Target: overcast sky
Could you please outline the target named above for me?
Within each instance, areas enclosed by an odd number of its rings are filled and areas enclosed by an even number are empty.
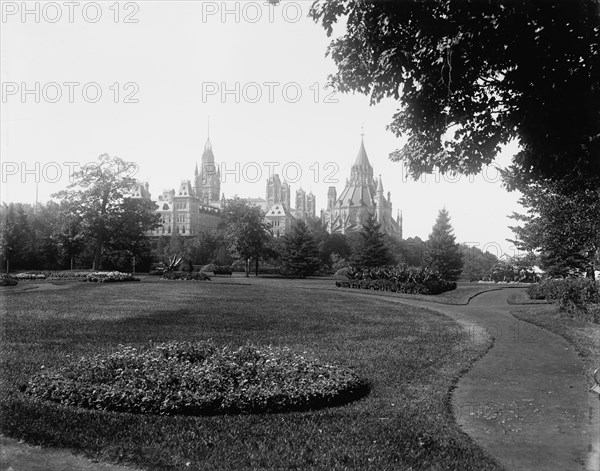
[[[340,194],[359,148],[363,125],[366,149],[375,174],[383,176],[384,192],[390,191],[394,209],[404,211],[404,236],[427,238],[439,210],[444,207],[450,212],[457,240],[512,255],[508,214],[522,210],[516,202],[519,194],[504,192],[495,169],[489,168],[485,175],[470,178],[429,175],[419,182],[412,181],[399,163],[390,162],[387,155],[404,143],[385,129],[398,105],[391,100],[370,107],[367,96],[337,94],[324,88],[335,66],[325,54],[329,41],[323,29],[307,17],[310,2],[282,2],[274,8],[259,2],[78,2],[29,2],[25,13],[22,2],[2,2],[1,37],[2,123],[1,135],[2,177],[1,197],[3,202],[35,202],[37,178],[39,202],[44,202],[68,184],[70,171],[93,161],[104,152],[138,164],[136,178],[148,182],[154,199],[165,189],[177,188],[182,179],[192,179],[207,137],[207,122],[210,115],[210,135],[216,162],[221,166],[224,195],[264,197],[266,180],[271,170],[287,178],[294,192],[300,187],[315,194],[318,210],[326,206],[327,188],[335,185]],[[517,147],[507,147],[496,163],[506,167]]]

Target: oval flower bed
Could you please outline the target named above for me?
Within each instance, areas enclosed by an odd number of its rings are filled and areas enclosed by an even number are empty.
[[[317,408],[344,403],[364,395],[368,390],[368,385],[350,370],[309,359],[283,347],[260,347],[249,345],[234,349],[216,346],[210,342],[168,342],[141,349],[121,345],[115,353],[89,357],[53,372],[46,371],[33,377],[25,387],[25,393],[66,405],[102,410],[137,413],[207,415],[234,413],[276,412]]]

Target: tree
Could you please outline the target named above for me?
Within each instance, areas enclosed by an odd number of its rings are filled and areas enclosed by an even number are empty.
[[[64,257],[69,260],[70,269],[73,270],[75,257],[82,251],[85,245],[85,237],[82,228],[81,216],[72,213],[66,207],[59,210],[58,221],[52,237]]]
[[[138,250],[140,245],[148,246],[146,232],[158,226],[159,215],[155,214],[156,205],[148,200],[127,198],[137,181],[130,176],[135,169],[135,164],[103,153],[98,159],[98,164],[94,167],[88,167],[76,176],[76,180],[67,189],[53,195],[76,216],[81,217],[82,229],[87,241],[93,244],[93,269],[99,270],[104,250]]]
[[[27,215],[24,210],[23,205],[11,203],[5,207],[4,216],[0,224],[0,254],[6,263],[6,271],[9,272],[11,268],[23,268],[27,266],[30,258],[30,226]]]
[[[455,238],[451,224],[449,215],[446,209],[441,209],[426,244],[425,259],[425,263],[427,267],[440,273],[444,279],[451,280],[457,280],[460,276],[463,265],[463,260],[461,250],[459,244],[455,243]]]
[[[389,265],[392,261],[392,257],[388,247],[386,244],[385,235],[381,230],[381,226],[377,221],[375,213],[370,213],[367,217],[359,233],[359,237],[356,237],[356,244],[352,258],[352,264],[358,267],[365,268],[384,266]]]
[[[226,244],[231,255],[236,258],[245,260],[246,276],[249,276],[250,264],[251,259],[255,261],[255,275],[258,276],[258,264],[267,247],[269,239],[272,237],[270,231],[270,225],[264,220],[265,214],[259,207],[250,205],[246,201],[237,197],[226,201],[223,211],[223,215],[225,228],[225,238]]]
[[[327,51],[339,69],[331,78],[332,86],[343,92],[359,92],[370,96],[372,105],[389,96],[400,101],[400,107],[388,128],[397,136],[408,135],[406,146],[390,154],[391,160],[404,160],[415,178],[436,168],[444,172],[477,173],[494,159],[502,144],[518,138],[522,150],[514,157],[513,172],[526,182],[543,178],[560,179],[569,174],[584,180],[600,177],[600,44],[600,3],[596,0],[484,0],[469,2],[463,0],[366,2],[346,0],[319,0],[312,5],[310,15],[332,36],[334,22],[345,20],[345,35],[332,40]]]
[[[484,252],[476,247],[471,247],[465,244],[461,244],[460,248],[464,265],[461,273],[462,277],[471,281],[481,280],[488,277],[493,266],[498,263],[498,259],[495,255],[488,252]]]
[[[296,220],[292,225],[291,231],[283,237],[283,241],[281,257],[284,267],[286,271],[301,278],[312,275],[324,264],[320,258],[320,254],[314,234],[309,231],[307,224],[302,220]]]
[[[523,195],[519,202],[527,209],[527,214],[514,213],[511,217],[524,225],[511,227],[516,236],[514,242],[519,249],[531,252],[539,252],[542,267],[552,276],[564,276],[575,273],[585,273],[589,277],[594,278],[594,272],[600,257],[600,190],[595,186],[575,183],[545,181],[519,187]]]

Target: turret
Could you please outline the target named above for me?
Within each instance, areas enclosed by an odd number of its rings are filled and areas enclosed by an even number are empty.
[[[337,200],[337,194],[336,189],[334,186],[330,186],[328,190],[328,198],[327,209],[333,209]]]
[[[381,175],[379,176],[377,184],[376,197],[376,202],[377,220],[383,227],[384,217],[384,204],[383,187]]]

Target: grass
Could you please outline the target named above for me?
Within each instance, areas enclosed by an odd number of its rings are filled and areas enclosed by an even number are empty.
[[[585,367],[585,379],[592,384],[591,378],[594,370],[600,366],[600,325],[590,322],[586,322],[561,311],[554,305],[530,307],[517,310],[510,312],[517,318],[543,328],[549,331],[561,336],[573,345],[583,362]]]
[[[450,391],[461,373],[486,351],[488,344],[476,343],[449,318],[427,310],[392,304],[380,298],[360,299],[348,296],[341,290],[327,290],[332,282],[232,278],[214,279],[210,282],[169,282],[147,277],[139,283],[107,284],[74,283],[63,290],[11,290],[3,287],[0,323],[0,429],[3,434],[37,444],[66,447],[102,461],[130,463],[150,469],[246,469],[250,468],[385,469],[434,469],[497,470],[500,466],[457,428],[450,410]],[[95,411],[64,406],[26,396],[19,388],[42,368],[61,367],[82,356],[115,351],[120,343],[140,347],[152,342],[206,340],[235,347],[247,343],[287,346],[296,351],[307,351],[323,361],[349,367],[370,382],[371,394],[360,400],[341,407],[301,412],[204,417],[146,415]]]

